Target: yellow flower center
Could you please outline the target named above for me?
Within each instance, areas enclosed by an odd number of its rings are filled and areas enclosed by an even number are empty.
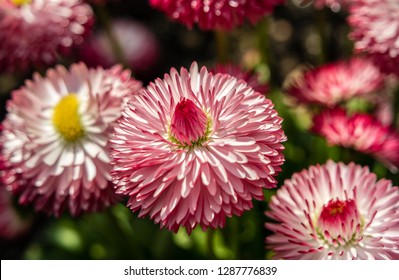
[[[21,6],[23,5],[30,4],[31,2],[31,0],[11,0],[12,3],[17,6]]]
[[[52,121],[55,128],[67,142],[74,142],[84,136],[85,132],[81,122],[80,116],[78,111],[79,109],[79,100],[75,94],[69,94],[60,100],[58,104],[55,106]]]

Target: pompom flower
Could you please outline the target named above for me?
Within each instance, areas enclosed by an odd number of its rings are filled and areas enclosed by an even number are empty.
[[[350,100],[351,98],[361,96],[366,96],[382,88],[384,84],[384,77],[379,70],[370,60],[358,56],[347,61],[341,61],[327,64],[317,68],[306,71],[303,75],[295,80],[287,87],[286,91],[295,98],[298,102],[302,102],[306,104],[312,103],[332,107],[344,101]]]
[[[68,70],[61,66],[48,70],[45,78],[35,73],[32,81],[27,81],[25,86],[12,93],[12,98],[7,105],[8,113],[4,122],[3,136],[4,140],[3,156],[12,166],[9,172],[14,172],[24,183],[12,185],[12,190],[19,195],[20,204],[34,203],[35,208],[59,216],[65,209],[75,216],[81,213],[100,210],[116,201],[110,174],[111,169],[109,153],[109,137],[113,130],[114,123],[120,116],[127,95],[132,94],[140,88],[142,84],[130,78],[130,71],[123,71],[119,65],[107,70],[101,68],[89,69],[83,64],[74,64]]]
[[[249,20],[253,24],[260,20],[267,14],[271,14],[276,6],[284,3],[286,0],[193,0],[149,0],[150,4],[168,15],[172,19],[177,21],[191,28],[196,24],[203,30],[214,30],[218,29],[225,30],[230,30],[242,24],[245,20]]]
[[[136,75],[150,72],[156,64],[159,58],[159,45],[155,36],[146,26],[135,21],[123,19],[117,19],[111,22],[112,31],[120,46],[127,64],[131,67]],[[118,62],[118,59],[113,51],[111,42],[105,30],[100,30],[88,39],[80,48],[80,55],[82,60],[89,66],[100,66],[108,68]]]
[[[241,79],[243,80],[251,87],[256,91],[260,93],[265,94],[268,92],[268,87],[267,83],[264,83],[260,82],[258,74],[252,71],[248,71],[242,68],[241,66],[232,64],[217,64],[209,71],[215,74],[218,73],[227,74],[237,78],[237,79]]]
[[[315,116],[312,131],[326,138],[327,142],[331,145],[338,145],[348,148],[352,148],[362,153],[369,154],[377,159],[387,166],[393,171],[397,172],[399,165],[399,133],[395,131],[390,127],[382,124],[371,115],[363,113],[357,113],[350,116],[342,109],[336,108],[331,110],[327,110]]]
[[[0,70],[25,70],[33,64],[35,66],[49,65],[55,62],[58,54],[67,54],[72,46],[82,43],[84,38],[92,26],[93,18],[93,12],[89,5],[84,3],[80,0],[55,0],[51,1],[39,0],[0,0]]]
[[[274,109],[271,101],[248,86],[245,82],[225,74],[211,74],[204,66],[199,72],[197,64],[193,63],[189,71],[184,68],[179,72],[175,69],[140,91],[138,95],[132,95],[112,139],[113,176],[117,193],[129,196],[128,205],[132,211],[139,211],[139,217],[147,215],[161,226],[175,232],[183,225],[189,234],[198,224],[204,230],[208,227],[214,228],[224,226],[226,217],[241,214],[252,207],[252,199],[263,200],[262,188],[275,188],[277,183],[275,177],[279,172],[284,161],[282,141],[287,140],[281,128],[282,120]]]
[[[397,66],[399,62],[399,2],[390,0],[354,0],[350,7],[350,13],[348,21],[352,28],[350,38],[354,40],[355,44],[355,50],[371,54],[375,61],[385,72],[392,72],[399,75],[399,69]]]
[[[324,165],[312,166],[308,169],[294,174],[290,180],[286,180],[283,186],[279,189],[269,205],[271,209],[265,214],[279,223],[267,223],[266,227],[273,232],[266,240],[266,246],[276,251],[275,259],[399,259],[399,192],[398,187],[392,185],[391,181],[384,179],[377,181],[377,176],[369,171],[368,167],[362,167],[353,163],[347,165],[329,161]]]

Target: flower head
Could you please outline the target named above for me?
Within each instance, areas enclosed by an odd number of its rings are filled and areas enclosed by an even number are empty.
[[[252,207],[252,199],[263,199],[262,188],[276,188],[275,177],[281,169],[284,158],[282,154],[283,147],[281,143],[286,138],[281,128],[282,119],[278,117],[271,101],[253,90],[244,82],[226,74],[211,74],[204,66],[199,72],[197,64],[193,63],[189,71],[182,67],[180,74],[175,68],[162,79],[158,79],[136,95],[132,95],[112,138],[113,176],[117,193],[129,196],[128,206],[134,211],[139,211],[139,216],[148,215],[163,227],[176,232],[182,225],[189,233],[199,224],[204,230],[208,227],[214,228],[223,226],[227,217],[241,214]]]
[[[279,189],[269,205],[271,210],[265,214],[279,223],[267,223],[266,227],[273,232],[266,240],[267,246],[276,252],[275,258],[292,259],[399,259],[399,253],[399,192],[398,187],[392,185],[391,181],[383,179],[377,181],[376,175],[370,172],[368,168],[351,163],[347,165],[329,161],[324,165],[312,166],[308,169],[294,174],[290,180],[286,180],[283,186]]]
[[[216,66],[211,69],[210,68],[210,72],[215,73],[213,74],[220,73],[227,74],[237,78],[237,79],[241,79],[245,81],[251,87],[256,91],[260,93],[264,94],[268,92],[268,85],[259,81],[259,76],[257,73],[243,69],[241,66],[232,64],[217,64]]]
[[[399,167],[399,134],[390,127],[382,124],[371,115],[363,113],[357,113],[350,116],[342,109],[336,108],[331,110],[327,110],[315,116],[312,131],[325,137],[327,141],[330,145],[337,145],[354,149],[360,152],[371,155],[389,167],[393,171],[397,171]]]
[[[168,0],[150,0],[150,4],[154,7],[164,12],[171,18],[184,24],[190,28],[196,23],[202,30],[216,30],[214,29],[230,30],[242,24],[247,19],[253,24],[268,14],[272,13],[275,6],[285,3],[285,0],[259,0],[257,1],[249,0]]]
[[[348,21],[352,28],[350,36],[355,41],[355,50],[371,54],[377,64],[384,70],[389,72],[391,71],[399,75],[399,71],[397,66],[399,59],[399,2],[394,0],[354,0],[350,7],[350,13]]]
[[[101,68],[89,69],[83,64],[74,64],[68,70],[61,66],[48,70],[45,78],[38,74],[34,75],[33,81],[27,81],[25,86],[13,92],[12,98],[7,105],[8,113],[4,122],[4,142],[3,155],[12,166],[8,172],[13,172],[18,179],[24,180],[24,184],[13,184],[11,188],[18,195],[20,204],[34,203],[35,208],[58,216],[67,208],[72,215],[77,215],[84,211],[96,211],[112,204],[116,199],[111,181],[111,170],[108,139],[113,130],[114,123],[120,116],[127,95],[132,94],[141,87],[140,83],[131,79],[129,71],[123,71],[119,65],[107,70]]]
[[[84,38],[88,33],[93,22],[93,12],[89,5],[84,3],[80,0],[58,0],[54,1],[34,0],[2,0],[0,12],[0,70],[24,70],[28,68],[32,65],[39,66],[52,64],[56,59],[57,55],[67,53],[73,45],[82,43]]]
[[[294,97],[300,102],[307,103],[315,103],[331,107],[357,96],[365,96],[382,88],[384,84],[384,77],[376,66],[369,60],[359,57],[355,57],[348,61],[341,61],[324,65],[318,68],[313,69],[306,72],[300,78],[295,81],[287,88],[287,92]]]

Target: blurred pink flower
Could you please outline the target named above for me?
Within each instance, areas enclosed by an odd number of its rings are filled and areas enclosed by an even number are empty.
[[[306,170],[294,174],[291,179],[285,181],[284,185],[279,189],[269,205],[270,209],[265,215],[280,223],[267,223],[266,227],[274,233],[265,239],[267,247],[275,250],[275,259],[399,259],[399,194],[398,187],[392,185],[391,181],[384,179],[377,181],[377,176],[369,171],[368,167],[362,167],[353,163],[346,165],[342,163],[335,163],[330,160],[324,165],[311,166]]]
[[[249,20],[253,24],[263,18],[264,16],[273,12],[275,6],[283,4],[286,0],[200,0],[150,0],[150,5],[164,12],[172,19],[184,24],[190,28],[195,24],[198,24],[199,28],[205,30],[213,30],[217,29],[226,30],[230,30],[242,24],[245,20]]]
[[[155,36],[146,26],[135,21],[124,19],[115,19],[111,25],[112,31],[118,42],[127,61],[128,66],[132,68],[135,74],[150,72],[156,64],[159,58],[159,45]],[[109,67],[118,62],[118,58],[116,58],[110,41],[105,30],[100,30],[92,36],[84,43],[80,49],[80,57],[88,66],[96,66]]]
[[[256,72],[252,71],[248,71],[244,69],[239,65],[229,64],[216,64],[211,70],[210,68],[210,72],[215,74],[218,73],[227,74],[244,81],[251,87],[256,91],[262,94],[266,94],[267,93],[269,88],[267,84],[268,83],[263,83],[259,81],[259,76]]]
[[[111,169],[109,153],[109,137],[113,130],[114,123],[121,115],[126,96],[132,94],[141,87],[141,83],[131,79],[129,71],[123,71],[118,65],[106,71],[101,68],[89,69],[83,63],[71,65],[69,71],[62,66],[48,70],[45,78],[37,74],[21,88],[12,93],[12,98],[7,105],[8,113],[4,122],[3,141],[4,139],[3,156],[12,165],[7,172],[12,174],[8,176],[10,181],[14,178],[25,182],[11,185],[12,190],[18,195],[20,204],[34,203],[35,209],[59,216],[66,208],[74,216],[86,211],[97,211],[115,202],[117,197],[112,186],[110,173]]]
[[[176,233],[181,225],[190,233],[199,224],[203,230],[224,226],[226,217],[241,214],[252,207],[252,199],[263,200],[262,188],[276,188],[276,178],[284,161],[282,141],[286,140],[281,124],[282,120],[274,109],[272,102],[249,87],[244,82],[226,74],[210,74],[204,66],[200,71],[194,62],[188,72],[184,67],[180,72],[173,68],[170,73],[141,90],[138,95],[132,95],[112,138],[113,176],[118,194],[129,195],[128,206],[134,211],[139,211],[140,218],[148,214],[156,223]]]
[[[391,0],[353,0],[350,9],[350,13],[348,21],[352,28],[350,37],[355,43],[355,50],[370,53],[378,65],[386,72],[392,72],[399,75],[399,69],[398,65],[399,61],[399,2]]]
[[[317,9],[321,9],[325,6],[330,8],[332,11],[336,12],[340,11],[343,7],[348,7],[352,0],[314,0],[314,5]]]
[[[70,49],[73,45],[82,43],[84,38],[91,28],[93,21],[93,12],[89,5],[85,4],[80,0],[57,0],[53,1],[35,0],[0,0],[0,70],[5,70],[9,71],[18,70],[25,70],[33,65],[36,66],[49,65],[55,62],[58,54],[67,54]]]
[[[315,103],[331,107],[336,105],[343,101],[347,101],[354,97],[361,96],[366,96],[381,89],[384,85],[384,77],[379,70],[370,60],[360,57],[355,57],[347,61],[340,61],[324,65],[320,67],[305,72],[302,76],[295,80],[291,84],[286,90],[291,95],[299,102],[308,103]]]
[[[399,133],[394,130],[390,127],[382,124],[371,115],[363,113],[356,113],[349,117],[344,110],[339,108],[329,110],[326,110],[315,116],[312,131],[326,138],[327,142],[331,145],[339,145],[348,148],[352,148],[363,153],[371,155],[395,172],[399,169]]]

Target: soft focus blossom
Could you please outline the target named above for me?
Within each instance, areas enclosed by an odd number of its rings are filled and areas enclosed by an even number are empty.
[[[314,0],[314,5],[317,9],[321,9],[325,6],[329,7],[332,11],[336,12],[340,11],[343,7],[347,7],[353,1],[351,0]]]
[[[203,229],[221,227],[225,224],[226,216],[239,215],[252,207],[252,199],[263,200],[262,188],[276,188],[276,177],[284,160],[282,141],[287,140],[281,128],[282,120],[274,109],[272,102],[251,88],[244,82],[226,74],[210,74],[204,66],[200,71],[194,62],[188,72],[184,67],[179,72],[175,69],[140,91],[138,95],[132,95],[112,138],[113,176],[118,194],[129,195],[128,206],[134,211],[139,211],[139,217],[147,215],[157,223],[175,232],[183,225],[189,233],[199,224]]]
[[[329,161],[324,165],[312,166],[308,169],[294,174],[290,180],[286,180],[283,186],[279,189],[269,205],[271,210],[265,214],[279,223],[267,223],[266,227],[273,232],[266,240],[266,246],[276,251],[275,259],[399,259],[399,192],[398,187],[392,185],[391,181],[384,179],[377,181],[377,176],[369,171],[368,167],[362,167],[353,163],[347,165]]]
[[[48,70],[45,77],[35,74],[32,81],[27,81],[26,85],[12,93],[12,98],[7,105],[8,113],[4,122],[4,141],[3,156],[12,166],[9,172],[14,172],[16,179],[25,180],[24,184],[14,184],[11,189],[18,195],[20,204],[34,203],[36,210],[42,210],[57,216],[64,210],[68,210],[73,215],[77,215],[84,211],[96,211],[112,204],[116,199],[111,181],[111,169],[109,153],[109,137],[113,129],[114,122],[120,117],[126,96],[132,94],[140,88],[141,84],[131,79],[129,71],[123,71],[118,65],[107,71],[101,68],[89,69],[83,64],[74,64],[68,70],[61,66]]]
[[[341,102],[349,100],[354,97],[361,96],[366,96],[382,88],[384,84],[384,77],[379,70],[370,60],[358,56],[347,61],[340,61],[324,65],[318,68],[312,69],[305,72],[298,78],[291,83],[286,90],[291,95],[299,102],[320,104],[331,107]]]
[[[385,72],[392,72],[399,75],[399,70],[398,66],[399,60],[399,1],[391,0],[353,0],[350,9],[350,13],[348,21],[352,28],[350,36],[355,42],[355,49],[358,51],[369,53]]]
[[[132,68],[135,74],[150,72],[156,64],[159,58],[159,45],[155,36],[146,26],[135,21],[123,19],[117,19],[111,22],[112,31],[120,46],[127,64]],[[80,52],[80,56],[85,63],[90,66],[95,66],[110,67],[119,61],[115,54],[108,36],[105,30],[100,30],[91,37],[87,42],[82,45]]]
[[[210,68],[210,72],[215,74],[218,73],[227,74],[232,76],[238,79],[241,79],[245,81],[251,87],[256,91],[260,93],[265,94],[268,92],[268,87],[267,83],[263,83],[259,80],[259,76],[256,72],[244,70],[241,66],[232,64],[216,64],[211,70]]]
[[[0,0],[0,70],[25,70],[32,65],[37,66],[48,65],[54,63],[59,54],[67,54],[73,45],[82,43],[89,30],[93,21],[93,13],[89,5],[85,4],[80,0],[55,0],[51,1],[37,0]]]
[[[283,4],[286,0],[200,0],[149,0],[150,4],[154,7],[164,12],[172,19],[180,22],[191,28],[194,24],[198,24],[199,27],[204,30],[216,30],[214,29],[230,30],[240,25],[246,20],[250,21],[253,24],[263,18],[264,16],[273,12],[275,6]]]
[[[371,155],[389,167],[393,171],[397,171],[399,164],[399,133],[394,130],[390,127],[382,124],[369,114],[361,113],[357,113],[350,116],[342,109],[336,108],[331,110],[326,110],[315,116],[312,131],[326,138],[327,142],[331,145],[338,145],[348,148],[352,148],[363,153]]]

